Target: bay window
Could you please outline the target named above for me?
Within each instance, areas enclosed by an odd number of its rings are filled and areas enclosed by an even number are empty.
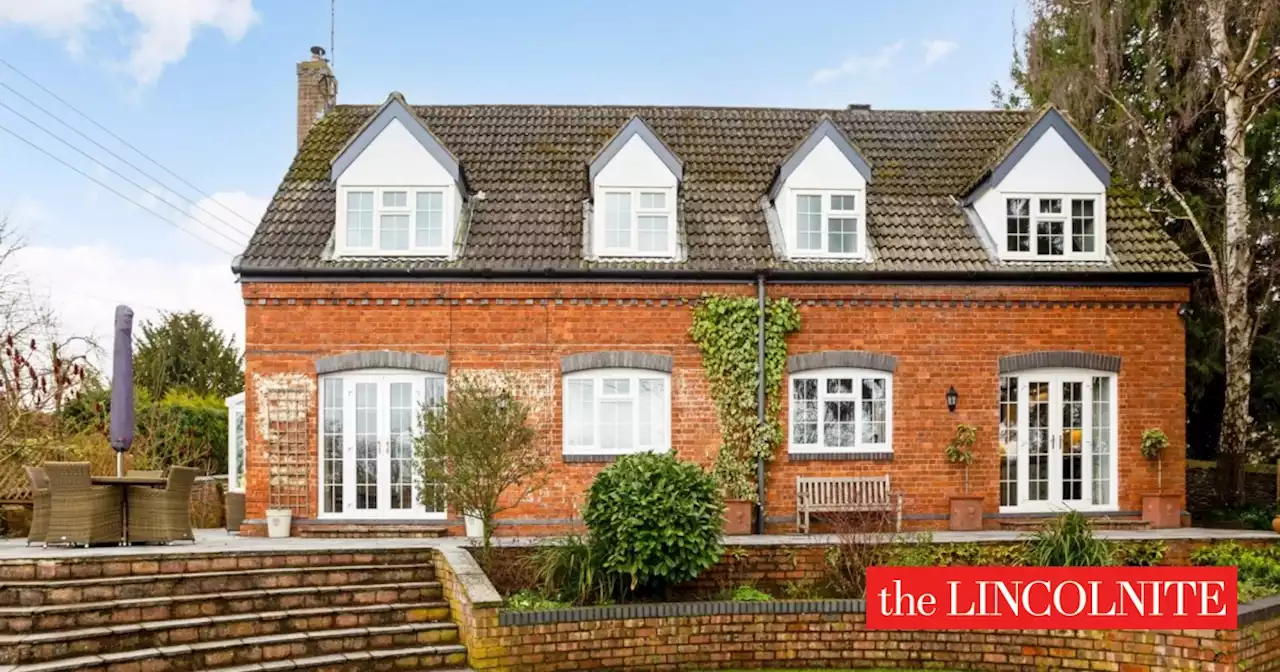
[[[789,446],[791,452],[884,452],[892,450],[892,373],[855,369],[826,369],[794,374],[790,377],[790,393]]]
[[[563,381],[563,450],[565,455],[615,455],[639,452],[660,452],[670,449],[670,375],[660,372],[630,369],[596,369],[567,374]]]

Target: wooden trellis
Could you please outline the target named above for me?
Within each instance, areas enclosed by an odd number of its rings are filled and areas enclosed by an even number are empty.
[[[266,414],[262,423],[268,469],[268,506],[272,509],[291,509],[295,516],[306,516],[310,510],[310,497],[312,482],[309,419],[311,395],[308,389],[286,388],[261,391],[265,398],[260,406]]]

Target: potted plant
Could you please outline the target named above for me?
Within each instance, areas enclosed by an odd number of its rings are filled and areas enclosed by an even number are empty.
[[[973,449],[977,436],[977,428],[971,425],[961,424],[957,426],[955,434],[946,447],[945,454],[947,461],[952,464],[962,465],[964,469],[964,494],[950,497],[949,529],[955,531],[973,531],[982,529],[983,509],[983,497],[969,494],[969,469],[974,460]]]
[[[747,459],[723,448],[714,465],[713,474],[720,489],[724,505],[724,525],[723,534],[728,535],[751,535],[756,492],[753,466]]]
[[[1140,447],[1143,457],[1156,463],[1157,471],[1157,492],[1142,494],[1142,516],[1151,528],[1159,529],[1181,527],[1181,498],[1177,495],[1163,493],[1162,476],[1162,454],[1168,448],[1169,440],[1166,434],[1159,428],[1151,428],[1143,431]]]

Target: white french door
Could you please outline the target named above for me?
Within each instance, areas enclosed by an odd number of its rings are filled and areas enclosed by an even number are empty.
[[[1117,481],[1115,438],[1114,376],[1081,372],[1039,371],[1007,377],[1002,382],[1001,405],[1001,440],[1004,453],[1001,466],[1001,510],[1012,512],[1056,511],[1065,509],[1106,510],[1115,508]]]
[[[443,518],[446,512],[437,495],[438,485],[420,483],[416,467],[413,439],[419,429],[423,404],[437,405],[443,398],[444,382],[442,377],[402,371],[364,371],[356,373],[332,374],[321,379],[320,466],[321,518]],[[424,507],[424,491],[433,505]]]

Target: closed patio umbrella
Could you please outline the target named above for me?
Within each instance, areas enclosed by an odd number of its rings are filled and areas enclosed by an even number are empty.
[[[131,446],[134,438],[135,420],[131,331],[132,327],[133,312],[128,306],[118,305],[115,312],[114,338],[112,370],[109,436],[110,445],[117,453],[117,476],[124,476],[124,454]]]

